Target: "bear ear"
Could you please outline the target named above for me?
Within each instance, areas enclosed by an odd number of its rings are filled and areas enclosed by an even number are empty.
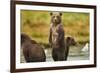
[[[60,16],[62,16],[62,13],[60,11]]]
[[[51,11],[50,13],[51,17],[53,14]]]
[[[71,39],[72,38],[68,36],[67,38],[66,36],[66,39],[67,41]]]

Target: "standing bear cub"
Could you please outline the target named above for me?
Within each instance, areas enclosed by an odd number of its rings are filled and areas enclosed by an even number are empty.
[[[62,13],[58,12],[52,12],[54,13],[50,13],[51,17],[50,31],[49,38],[49,42],[52,48],[52,56],[54,61],[64,61],[65,59],[65,48],[64,35],[64,31],[61,18],[62,17]]]

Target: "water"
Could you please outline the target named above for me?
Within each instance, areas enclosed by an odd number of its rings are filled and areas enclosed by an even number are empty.
[[[89,60],[89,56],[88,52],[82,52],[78,53],[70,53],[69,52],[68,61],[79,60]],[[51,54],[51,50],[45,50],[46,56],[46,61],[48,61],[46,62],[53,61],[52,55]]]
[[[79,47],[70,47],[68,59],[68,61],[81,60],[89,60],[89,51],[82,52],[80,48],[82,48],[82,46],[77,46]],[[49,48],[47,49],[45,49],[46,58],[46,62],[54,61],[53,60],[51,53],[51,50],[53,49]],[[21,63],[25,63],[25,60],[21,49]]]

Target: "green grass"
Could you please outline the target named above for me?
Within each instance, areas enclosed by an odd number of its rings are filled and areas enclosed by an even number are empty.
[[[47,44],[48,44],[49,29],[50,27],[50,16],[49,12],[43,11],[37,11],[25,10],[21,10],[21,32],[23,32],[27,34],[33,39],[37,41],[38,43]],[[89,23],[90,25],[89,20],[89,14],[87,13],[82,13],[68,12],[64,12],[62,17],[62,21],[64,26],[65,36],[69,35],[74,37],[76,41],[80,43],[89,42]]]

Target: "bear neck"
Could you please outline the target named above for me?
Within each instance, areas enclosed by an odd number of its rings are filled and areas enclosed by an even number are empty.
[[[51,26],[57,27],[56,26],[62,25],[62,23],[51,23]]]

